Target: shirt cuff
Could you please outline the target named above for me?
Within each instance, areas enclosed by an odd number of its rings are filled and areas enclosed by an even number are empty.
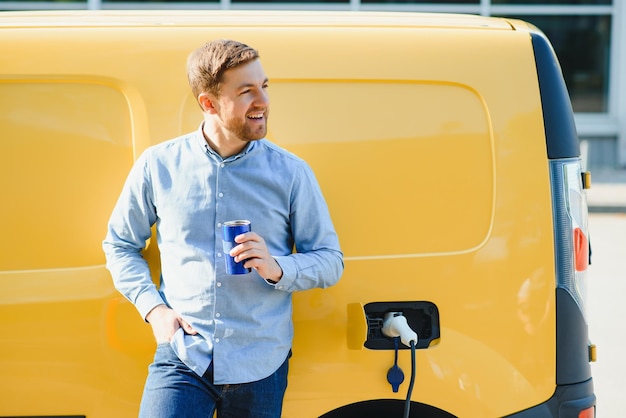
[[[293,285],[296,279],[297,273],[297,267],[295,261],[291,257],[287,256],[276,256],[274,257],[280,266],[283,272],[283,274],[280,280],[274,284],[266,279],[265,280],[268,284],[272,284],[278,290],[289,291],[293,291]]]
[[[159,292],[156,289],[151,291],[145,292],[138,297],[135,303],[135,306],[144,320],[146,320],[146,316],[157,306],[162,304],[166,305],[164,301]]]

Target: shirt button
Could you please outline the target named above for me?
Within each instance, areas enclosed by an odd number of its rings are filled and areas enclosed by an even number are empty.
[[[223,164],[222,162],[220,165],[221,168],[224,168],[225,166],[224,162]]]
[[[221,282],[217,282],[217,287],[221,287],[222,285],[222,283]]]
[[[223,193],[220,192],[218,195],[219,197],[223,197]]]
[[[221,223],[217,223],[217,226],[218,228],[222,226],[222,224]]]
[[[219,337],[218,339],[217,337],[215,340],[215,343],[219,343],[220,341]]]
[[[222,315],[219,313],[217,313],[215,314],[216,318],[218,318]]]
[[[220,257],[222,257],[222,253],[219,253],[218,251],[217,255],[218,259]]]

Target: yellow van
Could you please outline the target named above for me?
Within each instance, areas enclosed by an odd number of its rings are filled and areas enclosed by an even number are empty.
[[[579,147],[569,100],[557,60],[547,39],[535,28],[521,21],[475,16],[399,13],[301,12],[131,11],[127,12],[11,12],[0,14],[0,223],[0,416],[118,418],[135,417],[154,344],[152,333],[131,305],[114,290],[101,248],[108,217],[134,159],[149,146],[197,128],[202,117],[186,83],[185,62],[190,51],[211,38],[233,38],[257,47],[269,78],[272,109],[269,139],[304,158],[313,167],[327,200],[345,255],[345,273],[337,286],[294,294],[295,338],[284,410],[284,418],[451,417],[594,418],[595,400],[590,366],[595,350],[588,340],[584,286],[589,256],[586,195],[590,175],[581,171]],[[382,329],[388,315],[401,315],[418,338],[413,350]],[[153,241],[145,255],[157,269],[158,249]]]

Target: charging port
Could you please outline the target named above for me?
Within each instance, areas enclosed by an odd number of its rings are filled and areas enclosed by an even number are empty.
[[[387,337],[382,331],[386,313],[399,312],[405,317],[410,328],[416,332],[419,338],[416,348],[421,349],[427,348],[436,343],[440,337],[439,314],[436,305],[431,302],[423,301],[414,301],[410,302],[374,302],[366,304],[364,308],[367,324],[367,338],[364,344],[367,349],[382,350],[395,350],[393,338]],[[400,349],[408,349],[407,345],[401,344]]]

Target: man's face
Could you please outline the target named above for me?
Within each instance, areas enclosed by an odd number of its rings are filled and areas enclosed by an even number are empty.
[[[233,136],[243,141],[250,141],[264,138],[267,132],[267,122],[269,110],[269,98],[267,92],[268,80],[259,60],[254,60],[225,72],[216,107],[223,131],[226,135]]]

